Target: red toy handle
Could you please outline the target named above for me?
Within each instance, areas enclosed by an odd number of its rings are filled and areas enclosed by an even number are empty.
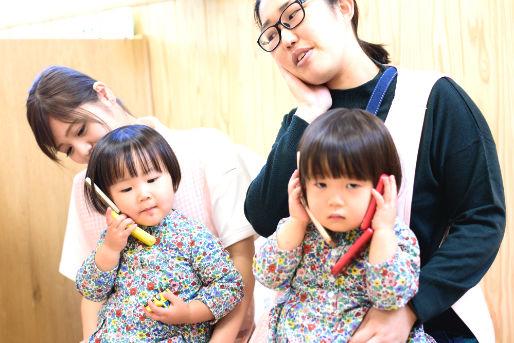
[[[365,214],[362,222],[360,226],[361,230],[365,230],[371,227],[371,222],[376,210],[376,199],[372,196],[367,210]],[[388,176],[384,174],[382,174],[379,179],[376,189],[380,194],[383,194],[383,189],[384,187],[383,182],[383,178]]]
[[[372,196],[366,212],[360,227],[364,231],[362,234],[352,245],[341,258],[339,258],[335,265],[332,267],[331,272],[334,276],[338,274],[350,264],[350,263],[369,242],[373,234],[373,230],[371,227],[371,222],[376,210],[376,199]],[[388,175],[382,174],[379,179],[376,189],[380,194],[383,194],[383,179]]]

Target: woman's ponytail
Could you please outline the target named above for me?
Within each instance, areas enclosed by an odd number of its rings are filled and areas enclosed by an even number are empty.
[[[352,26],[357,40],[359,44],[367,56],[377,61],[382,64],[388,64],[390,61],[389,54],[382,44],[375,44],[364,41],[359,38],[357,33],[358,25],[358,20],[359,14],[357,5],[356,0],[354,0],[354,14],[352,20]]]

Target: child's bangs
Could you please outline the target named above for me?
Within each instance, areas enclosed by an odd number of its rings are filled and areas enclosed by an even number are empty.
[[[305,176],[308,179],[337,178],[344,177],[355,179],[362,179],[363,175],[367,174],[359,167],[364,165],[360,154],[355,151],[350,151],[344,146],[328,146],[320,146],[316,151],[308,152],[307,155],[311,157],[306,162],[307,166]]]
[[[109,168],[112,173],[113,184],[122,179],[128,177],[136,177],[140,176],[138,173],[138,166],[144,175],[148,174],[153,171],[162,172],[161,160],[156,148],[153,145],[144,147],[143,144],[139,144],[134,142],[125,146],[120,150],[123,152],[114,159],[112,164]],[[128,175],[125,174],[128,170]]]

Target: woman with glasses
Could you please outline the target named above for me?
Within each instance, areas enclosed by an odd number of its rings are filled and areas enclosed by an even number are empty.
[[[437,73],[416,71],[386,66],[390,58],[383,46],[362,41],[357,36],[358,9],[354,0],[255,0],[255,17],[261,31],[257,42],[276,62],[290,90],[297,101],[297,107],[285,116],[265,166],[249,187],[245,203],[245,214],[257,232],[266,237],[273,233],[280,219],[288,216],[287,185],[296,167],[296,148],[302,134],[310,122],[331,108],[341,107],[366,109],[384,120],[393,137],[401,159],[403,179],[398,202],[398,213],[417,235],[421,251],[421,269],[419,291],[405,307],[392,311],[382,311],[372,308],[350,342],[405,342],[415,322],[423,323],[425,330],[439,342],[453,342],[494,341],[494,331],[483,295],[477,285],[492,263],[498,251],[505,230],[505,206],[502,179],[493,137],[481,112],[461,87],[449,78]]]

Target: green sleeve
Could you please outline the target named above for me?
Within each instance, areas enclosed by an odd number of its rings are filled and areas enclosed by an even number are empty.
[[[248,220],[252,225],[256,232],[262,236],[268,237],[275,231],[279,220],[289,216],[288,209],[288,200],[287,185],[292,174],[296,168],[296,153],[298,143],[308,123],[302,119],[294,115],[296,109],[293,109],[289,114],[285,115],[276,139],[269,154],[265,165],[259,174],[250,185],[247,192],[245,203],[245,214]]]
[[[494,141],[486,121],[478,108],[464,91],[452,80],[444,78],[436,82],[429,99],[417,161],[412,208],[411,225],[420,242],[422,262],[419,293],[411,300],[411,305],[421,322],[425,322],[447,310],[469,289],[478,283],[488,270],[497,255],[505,230],[505,200],[501,173]],[[448,226],[450,230],[442,245],[438,246]]]

